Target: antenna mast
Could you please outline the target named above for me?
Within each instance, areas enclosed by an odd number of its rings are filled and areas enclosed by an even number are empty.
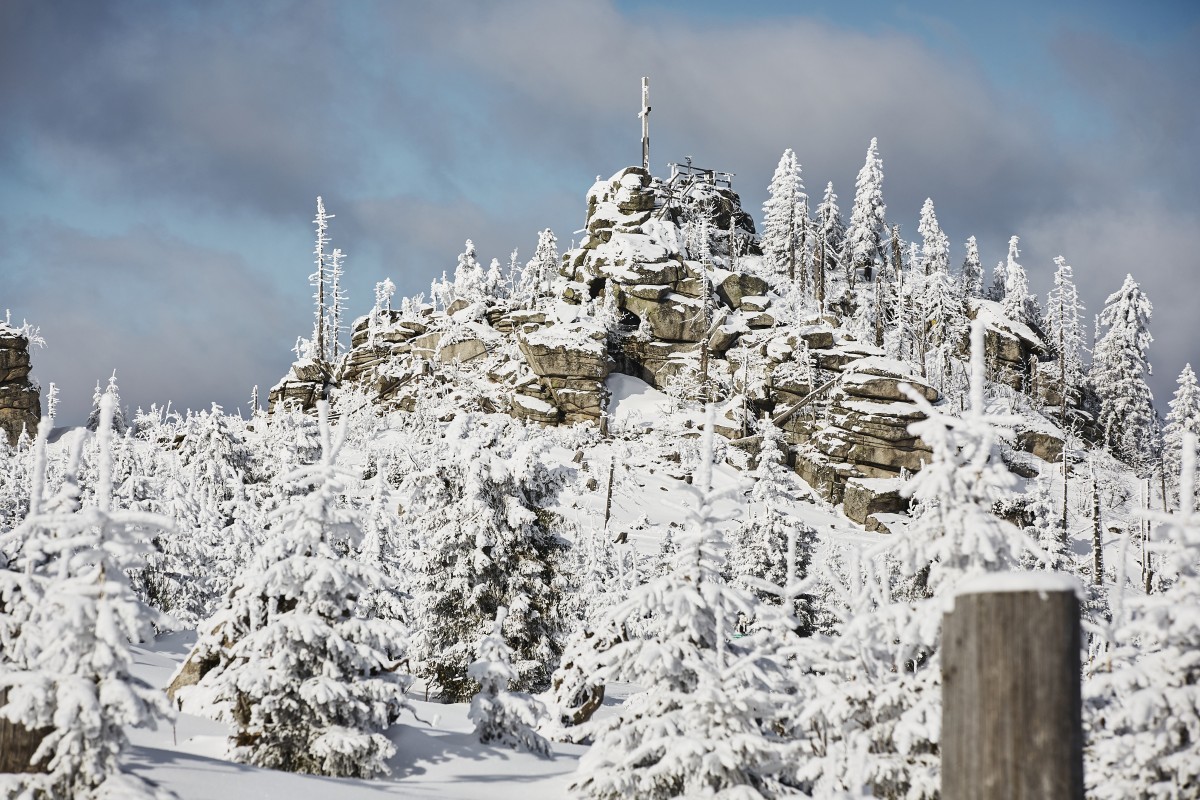
[[[649,136],[648,119],[651,108],[649,104],[649,81],[648,77],[642,77],[642,108],[639,116],[642,122],[642,168],[649,171]]]

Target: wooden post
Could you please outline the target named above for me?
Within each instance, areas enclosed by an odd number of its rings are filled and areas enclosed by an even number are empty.
[[[49,727],[30,730],[21,725],[10,722],[6,719],[0,718],[0,774],[25,773],[48,773],[49,758],[44,760],[35,765],[31,763],[34,754],[45,738],[54,729]],[[0,708],[8,703],[8,689],[0,689]]]
[[[941,743],[941,797],[945,800],[1080,800],[1084,797],[1080,684],[1081,633],[1079,604],[1072,579],[1050,573],[1019,573],[981,579],[968,591],[958,595],[943,624],[943,709]]]
[[[648,77],[642,77],[642,108],[639,115],[642,122],[642,168],[649,171],[649,136],[648,119],[651,109],[649,102],[648,85],[649,81]]]

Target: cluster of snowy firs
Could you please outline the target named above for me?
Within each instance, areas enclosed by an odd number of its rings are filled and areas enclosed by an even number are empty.
[[[126,727],[170,717],[165,694],[132,678],[129,645],[163,628],[198,625],[201,637],[190,662],[203,665],[202,678],[176,695],[183,709],[233,723],[230,757],[254,765],[335,776],[383,775],[394,747],[382,733],[406,711],[406,690],[415,676],[447,702],[469,702],[481,740],[548,753],[547,737],[589,742],[573,787],[580,797],[817,796],[933,797],[939,787],[940,627],[945,598],[972,573],[1019,568],[1075,570],[1048,501],[1024,530],[993,513],[1014,496],[1014,479],[1000,460],[998,444],[1015,419],[988,413],[979,326],[966,412],[949,414],[914,397],[928,415],[917,431],[933,450],[933,460],[906,485],[915,503],[912,525],[868,550],[841,549],[813,563],[813,534],[781,513],[804,493],[775,446],[780,434],[765,422],[763,456],[750,475],[753,516],[723,520],[712,478],[715,446],[710,427],[699,441],[690,526],[651,557],[616,547],[609,536],[572,530],[550,509],[559,493],[583,491],[570,454],[599,442],[594,428],[532,429],[502,415],[456,414],[434,395],[414,414],[346,414],[334,428],[323,403],[316,417],[281,412],[244,419],[214,410],[180,417],[154,410],[126,429],[112,385],[97,401],[96,431],[48,446],[49,419],[34,440],[4,451],[0,586],[0,679],[4,718],[45,736],[32,760],[48,772],[3,778],[31,797],[81,797],[156,792],[117,769]],[[1122,573],[1087,596],[1090,651],[1085,682],[1089,780],[1095,797],[1180,797],[1199,777],[1200,517],[1180,511],[1157,528],[1158,573],[1151,595],[1126,586]],[[588,717],[600,688],[613,681],[642,688],[610,716]],[[1193,508],[1195,439],[1185,436],[1180,508]]]
[[[412,411],[383,414],[365,397],[347,389],[311,415],[281,409],[244,418],[215,409],[180,416],[158,408],[124,419],[114,383],[98,394],[91,426],[49,443],[53,408],[35,435],[0,451],[0,715],[39,743],[30,761],[43,771],[0,778],[17,797],[80,797],[157,792],[118,769],[127,727],[170,717],[166,695],[132,677],[129,644],[171,627],[196,627],[200,635],[174,696],[181,709],[231,723],[230,758],[257,766],[336,776],[381,776],[395,750],[385,731],[411,711],[405,698],[415,680],[446,702],[468,702],[481,740],[549,753],[547,738],[589,743],[571,790],[579,798],[937,796],[939,786],[940,628],[946,598],[975,573],[1025,568],[1078,572],[1087,567],[1085,711],[1088,783],[1094,797],[1182,797],[1200,781],[1200,529],[1194,493],[1199,396],[1187,370],[1162,440],[1144,382],[1149,306],[1131,279],[1109,302],[1088,375],[1081,364],[1081,311],[1064,261],[1045,315],[1039,313],[1012,245],[997,282],[985,291],[976,248],[955,274],[930,202],[922,213],[922,245],[904,249],[893,226],[885,237],[879,161],[872,143],[849,226],[841,225],[831,187],[812,221],[794,157],[787,152],[770,190],[759,261],[784,309],[834,311],[859,338],[875,341],[935,378],[946,399],[935,406],[911,396],[927,417],[913,426],[933,456],[904,487],[913,502],[911,523],[871,548],[826,547],[816,559],[817,536],[786,513],[809,494],[783,461],[780,432],[765,419],[758,463],[745,473],[752,511],[729,519],[719,509],[744,507],[743,487],[715,489],[714,463],[724,456],[709,424],[694,445],[691,518],[684,530],[659,532],[657,555],[617,546],[631,523],[580,529],[561,516],[563,498],[601,489],[578,465],[605,441],[594,426],[540,429],[499,414],[465,409],[455,386],[429,381]],[[1041,330],[1059,362],[1064,398],[1090,395],[1102,435],[1118,456],[1142,471],[1164,451],[1177,508],[1154,528],[1152,581],[1132,585],[1123,549],[1109,575],[1077,560],[1058,508],[1045,491],[1022,497],[1000,453],[1016,417],[999,413],[985,361],[983,324],[968,322],[968,298],[989,296],[1010,320]],[[461,259],[458,280],[434,286],[444,307],[457,294],[553,295],[556,281],[537,258],[520,281]],[[341,301],[318,257],[318,324],[297,355],[317,361],[337,359]],[[666,461],[687,445],[658,428],[609,432]],[[610,683],[631,684],[639,690],[611,714],[592,714]],[[997,511],[1023,505],[1022,526]],[[327,243],[319,210],[318,251]]]

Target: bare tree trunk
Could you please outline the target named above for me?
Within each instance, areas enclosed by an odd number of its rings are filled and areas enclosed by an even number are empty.
[[[1078,800],[1084,798],[1081,713],[1080,618],[1078,601],[1072,590],[1031,590],[962,594],[956,597],[953,610],[943,618],[943,691],[941,797],[956,800],[1015,800],[1019,798],[1048,798]]]

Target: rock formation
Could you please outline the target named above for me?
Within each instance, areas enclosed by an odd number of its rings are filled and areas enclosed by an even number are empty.
[[[29,352],[29,338],[20,330],[0,321],[0,428],[6,436],[10,445],[16,444],[23,430],[31,437],[35,434],[41,416],[39,390],[30,379],[31,364]]]

